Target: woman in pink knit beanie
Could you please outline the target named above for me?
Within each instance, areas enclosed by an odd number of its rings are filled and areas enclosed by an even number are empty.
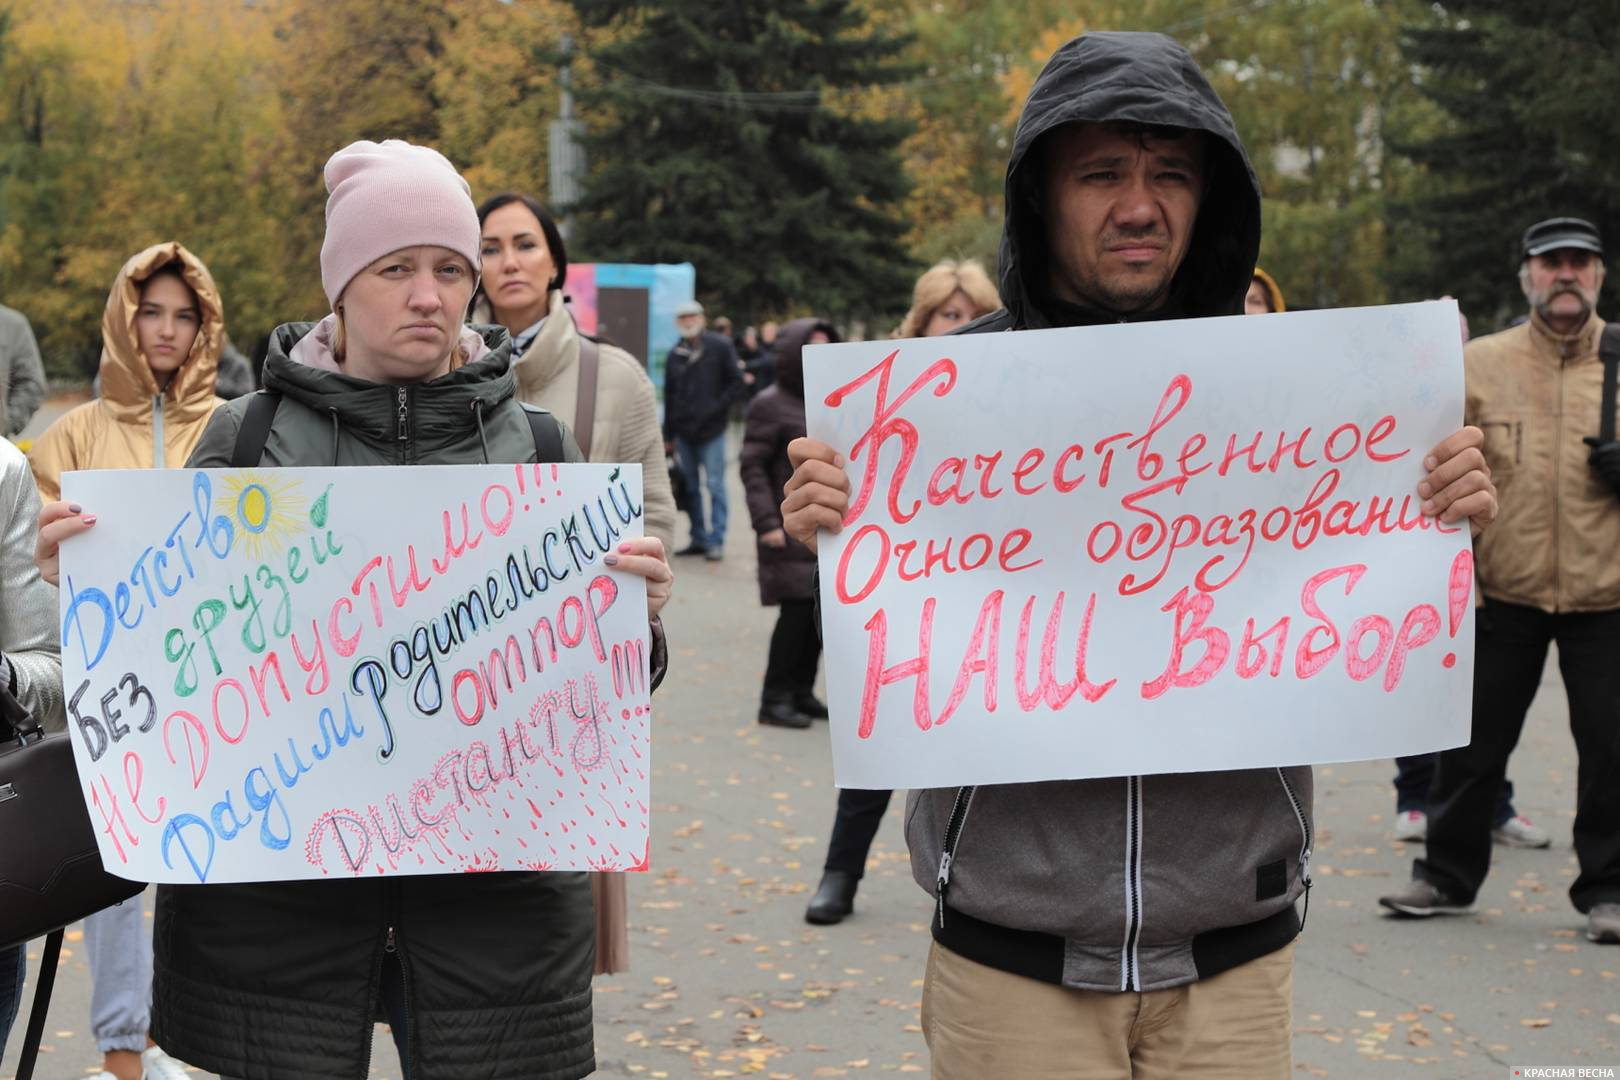
[[[407,1080],[569,1080],[594,1071],[591,995],[594,913],[587,874],[553,872],[453,873],[159,887],[155,931],[153,1036],[169,1053],[228,1078],[336,1080],[367,1076],[374,1017],[389,1020]],[[507,332],[463,326],[479,268],[480,225],[465,180],[433,149],[392,141],[354,143],[332,156],[325,169],[328,199],[320,273],[333,313],[317,324],[287,324],[275,330],[265,366],[265,390],[217,409],[188,468],[471,464],[580,460],[573,438],[549,413],[524,408],[515,397]],[[661,541],[649,537],[624,543],[602,559],[607,571],[646,579],[652,678],[656,687],[668,660],[658,615],[673,582]],[[39,564],[48,581],[57,577],[56,544],[94,524],[60,502],[42,513]],[[380,650],[389,635],[366,624],[364,649]],[[445,722],[401,701],[400,714],[420,723]],[[340,695],[350,676],[332,674]]]

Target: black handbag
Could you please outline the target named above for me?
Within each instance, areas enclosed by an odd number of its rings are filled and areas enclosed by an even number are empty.
[[[668,476],[677,512],[691,513],[690,494],[687,487],[685,471],[680,467],[677,458],[672,457],[667,459]]]
[[[0,852],[0,948],[10,948],[45,935],[35,993],[18,1066],[17,1080],[31,1078],[43,1030],[66,925],[142,893],[146,884],[117,877],[104,869],[67,734],[45,734],[37,721],[4,685],[0,685]]]

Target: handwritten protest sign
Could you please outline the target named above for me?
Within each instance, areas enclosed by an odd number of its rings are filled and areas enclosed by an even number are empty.
[[[853,488],[844,531],[819,543],[822,606],[837,783],[862,788],[941,786],[1256,767],[1381,757],[1435,750],[1467,742],[1472,664],[1472,556],[1468,530],[1424,518],[1417,490],[1428,450],[1462,424],[1462,373],[1455,304],[1436,304],[818,346],[805,353],[809,432],[842,452]]]
[[[644,580],[607,570],[601,558],[643,528],[640,466],[579,465],[81,472],[64,476],[64,497],[96,511],[98,526],[63,547],[60,597],[65,685],[77,765],[106,867],[124,877],[172,884],[521,869],[645,870],[648,850],[649,649]]]

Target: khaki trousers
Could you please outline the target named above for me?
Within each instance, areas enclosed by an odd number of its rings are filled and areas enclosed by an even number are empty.
[[[931,1055],[933,1080],[1287,1080],[1291,1075],[1291,1004],[1293,944],[1204,981],[1141,994],[1073,990],[983,966],[934,943],[928,959],[922,1003],[922,1027]]]

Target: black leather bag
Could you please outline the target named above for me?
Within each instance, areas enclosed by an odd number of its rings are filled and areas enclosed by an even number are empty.
[[[690,494],[688,490],[684,470],[680,468],[676,458],[666,458],[670,485],[677,512],[691,513]]]
[[[42,1033],[65,927],[72,922],[140,894],[146,885],[109,874],[103,867],[67,734],[46,734],[5,685],[0,685],[0,838],[0,949],[46,936],[35,993],[16,1080],[30,1078]]]

